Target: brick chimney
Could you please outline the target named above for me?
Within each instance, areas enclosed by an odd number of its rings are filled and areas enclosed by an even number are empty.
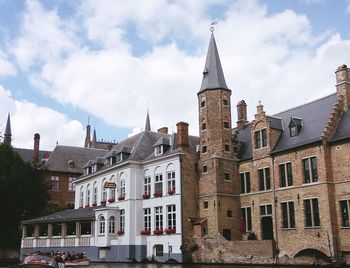
[[[39,160],[39,151],[40,141],[40,137],[39,133],[35,133],[34,136],[34,143],[33,160],[33,164],[36,165],[38,164]]]
[[[247,106],[244,100],[240,100],[236,106],[237,108],[237,128],[238,130],[242,130],[245,124],[248,123],[247,118]]]
[[[159,128],[157,132],[159,133],[168,134],[168,128],[166,127],[161,127],[163,128]]]
[[[189,147],[188,127],[189,125],[188,123],[184,122],[179,122],[176,124],[177,128],[176,142],[177,148],[181,148],[184,149]]]
[[[349,68],[345,65],[342,65],[337,68],[336,72],[336,83],[337,95],[338,99],[343,97],[343,110],[346,111],[348,110],[350,103],[350,72]]]

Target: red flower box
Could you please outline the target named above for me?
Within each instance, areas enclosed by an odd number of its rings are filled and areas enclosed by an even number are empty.
[[[176,229],[174,228],[168,227],[170,228],[166,228],[165,231],[166,234],[172,234],[176,233]]]
[[[93,207],[97,206],[97,203],[95,202],[93,203],[92,204]]]
[[[172,195],[175,194],[175,190],[173,189],[169,190],[168,191],[168,195]]]
[[[125,199],[125,195],[122,195],[118,197],[119,202],[120,201]]]
[[[151,231],[146,229],[144,230],[143,230],[139,233],[142,235],[150,235],[151,233]]]
[[[112,198],[108,199],[108,202],[111,203],[115,202],[115,198]]]
[[[164,234],[163,233],[163,229],[161,228],[159,229],[157,229],[153,231],[153,234],[158,235]]]
[[[86,205],[85,208],[89,208],[90,206],[91,205]]]
[[[116,233],[118,233],[118,235],[124,235],[124,230],[120,230]]]
[[[155,192],[154,195],[154,197],[162,197],[162,192]]]
[[[101,203],[101,205],[106,205],[106,200],[103,200],[99,203]]]
[[[78,208],[83,208],[83,205],[82,205]]]
[[[144,198],[142,199],[149,199],[150,197],[150,195],[146,193],[144,193],[142,197]]]

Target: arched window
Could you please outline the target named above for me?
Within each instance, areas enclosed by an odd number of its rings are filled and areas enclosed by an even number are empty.
[[[203,108],[206,106],[206,102],[205,97],[202,97],[200,103],[200,107]]]
[[[93,205],[97,205],[98,193],[98,191],[97,182],[94,182],[93,187],[93,198],[92,203],[93,201]]]
[[[174,164],[169,164],[167,167],[166,171],[167,173],[167,193],[170,195],[174,194],[176,191],[176,184],[175,177],[176,179],[175,172],[175,168]]]
[[[224,106],[228,106],[229,104],[229,99],[227,95],[225,93],[223,96],[223,104]]]
[[[84,190],[83,186],[81,186],[80,191],[80,192],[79,207],[83,207],[84,205]]]
[[[86,190],[86,201],[85,206],[89,206],[90,204],[90,192],[91,192],[90,188],[90,184],[88,184]]]
[[[105,234],[105,219],[103,215],[100,215],[99,218],[98,223],[99,221],[99,234],[101,235]]]
[[[110,192],[109,199],[110,200],[113,202],[115,201],[116,192],[115,188],[110,188]],[[114,175],[110,178],[110,182],[116,183],[115,182],[115,177]]]
[[[102,182],[102,201],[107,201],[107,189],[105,187],[106,180],[105,178]]]
[[[154,186],[154,196],[157,197],[161,197],[163,194],[163,179],[160,167],[158,167],[155,169],[155,173],[154,175],[155,179]]]
[[[207,145],[205,141],[202,143],[202,152],[201,150],[202,154],[208,153],[207,152]]]
[[[144,187],[143,198],[146,199],[150,197],[151,193],[151,175],[149,170],[146,170],[144,174]]]
[[[203,118],[201,124],[201,129],[202,131],[207,129],[206,118]]]
[[[115,232],[115,217],[113,216],[112,215],[109,219],[109,234],[114,234]]]

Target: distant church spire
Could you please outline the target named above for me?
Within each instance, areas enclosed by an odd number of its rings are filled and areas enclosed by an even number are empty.
[[[96,148],[97,139],[96,134],[96,130],[95,127],[93,133],[92,146],[90,147],[95,148]]]
[[[151,131],[151,125],[150,124],[149,111],[147,107],[147,113],[145,127],[145,131]]]
[[[90,121],[90,117],[88,117],[88,123],[86,129],[86,134],[84,146],[86,148],[90,147],[91,140],[90,136],[91,130]]]
[[[5,130],[4,137],[4,143],[9,144],[7,145],[11,145],[12,138],[11,129],[10,117],[10,113],[8,113],[8,116]]]
[[[229,89],[226,84],[223,72],[219,55],[214,37],[212,27],[211,30],[212,31],[207,54],[205,66],[203,73],[203,75],[202,84],[199,92],[201,92],[208,89],[225,89],[229,90]]]

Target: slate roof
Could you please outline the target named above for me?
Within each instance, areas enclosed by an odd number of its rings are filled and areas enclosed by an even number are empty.
[[[331,142],[339,141],[345,139],[350,138],[350,109],[349,109],[345,112],[344,112],[340,120],[339,125],[332,139],[331,138]]]
[[[95,218],[95,215],[94,210],[98,207],[90,207],[88,208],[70,209],[48,215],[47,215],[33,219],[22,221],[22,224],[31,224],[42,223],[59,222],[63,222],[81,220],[90,220]]]
[[[275,153],[320,141],[320,136],[327,121],[330,115],[331,110],[336,101],[336,93],[333,94],[325,97],[297,107],[289,109],[280,113],[276,114],[272,117],[268,115],[268,119],[271,120],[271,125],[275,128],[283,130],[282,134],[275,147],[270,153]],[[246,160],[252,158],[252,145],[250,129],[252,123],[247,123],[241,131],[233,130],[236,135],[236,140],[241,143],[241,147],[238,153],[238,158],[241,160]],[[345,122],[350,122],[350,113],[346,112],[343,116],[337,131],[333,139],[340,138],[345,136],[350,137],[350,126]],[[301,130],[297,136],[291,137],[288,127],[292,117],[301,119],[303,123]]]
[[[229,90],[226,84],[221,63],[216,44],[215,39],[213,34],[212,32],[211,36],[204,69],[203,74],[202,84],[199,93],[208,89],[225,89]]]
[[[26,162],[31,162],[33,158],[34,152],[34,150],[32,149],[17,148],[13,148],[14,151],[19,154],[22,159]],[[41,160],[42,159],[47,157],[48,158],[51,153],[51,151],[46,151],[40,150],[39,153],[39,163]]]
[[[58,145],[54,149],[45,165],[42,168],[51,171],[64,172],[79,173],[83,173],[83,167],[85,163],[89,160],[94,160],[98,157],[102,157],[106,154],[107,150],[87,148],[80,147],[66,146]],[[74,161],[74,168],[69,168],[68,163],[69,159]]]

